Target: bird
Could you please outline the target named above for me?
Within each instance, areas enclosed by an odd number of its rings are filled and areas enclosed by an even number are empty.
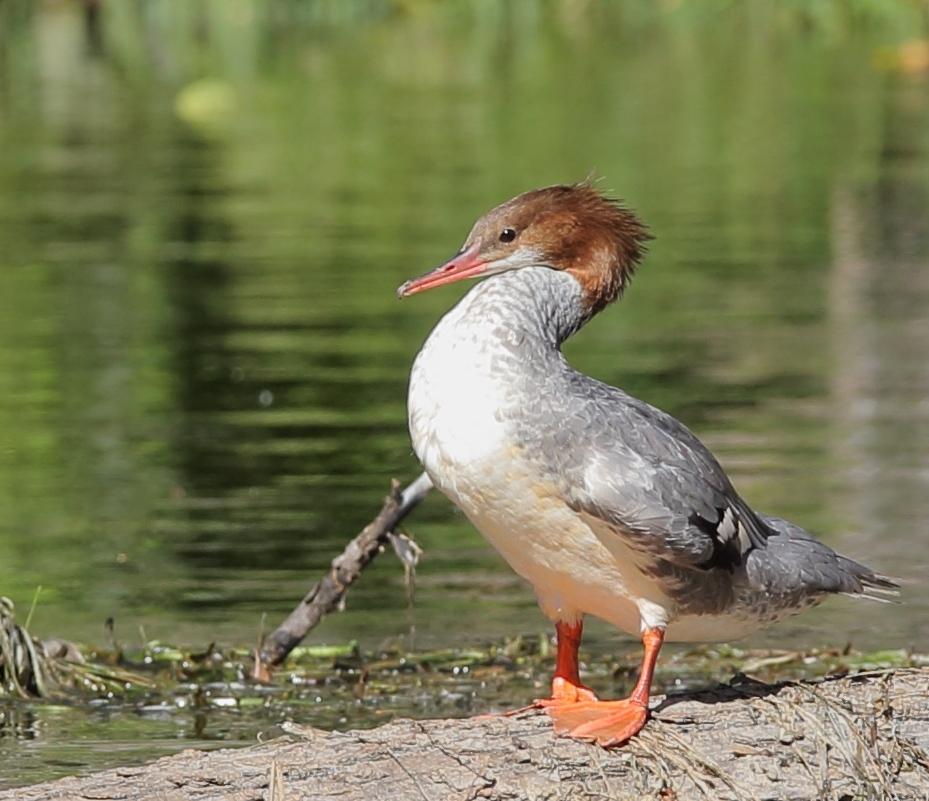
[[[413,362],[408,389],[408,421],[413,449],[436,488],[449,498],[519,575],[533,586],[542,613],[555,624],[556,661],[550,697],[533,702],[551,717],[556,734],[611,747],[625,743],[646,725],[653,672],[664,641],[731,641],[801,611],[836,593],[887,601],[899,588],[895,580],[837,553],[795,523],[756,511],[742,498],[713,454],[683,423],[651,405],[573,368],[561,352],[562,343],[624,293],[652,238],[649,229],[626,204],[607,195],[591,180],[530,190],[497,206],[478,219],[455,256],[435,269],[400,285],[400,299],[466,279],[482,279],[435,325]],[[628,699],[604,701],[581,682],[578,653],[585,616],[593,616],[641,639],[645,651],[637,681]]]

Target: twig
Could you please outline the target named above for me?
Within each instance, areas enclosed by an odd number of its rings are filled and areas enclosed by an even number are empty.
[[[377,516],[347,545],[342,553],[332,561],[330,570],[312,587],[300,603],[280,625],[265,640],[257,654],[254,675],[261,675],[261,668],[266,665],[279,665],[307,634],[328,613],[338,608],[347,590],[388,541],[388,536],[394,529],[426,495],[433,486],[429,477],[424,472],[401,492],[398,482],[392,482],[391,490]]]

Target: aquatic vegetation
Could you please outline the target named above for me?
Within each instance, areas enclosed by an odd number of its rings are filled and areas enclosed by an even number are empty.
[[[392,645],[378,651],[363,651],[356,642],[299,646],[266,683],[250,679],[252,650],[242,647],[223,648],[211,643],[200,652],[157,641],[126,649],[80,648],[84,661],[49,656],[9,615],[5,617],[0,649],[0,678],[5,664],[19,665],[15,695],[22,698],[53,697],[78,705],[101,701],[147,709],[239,709],[272,724],[292,715],[323,727],[363,727],[375,725],[397,715],[456,717],[521,706],[547,687],[553,647],[548,636],[523,636],[477,648],[452,648],[412,652]],[[655,677],[659,692],[680,692],[701,689],[745,675],[759,681],[770,682],[929,664],[929,657],[897,649],[865,653],[852,649],[756,650],[719,645],[673,650]],[[602,692],[623,692],[635,680],[636,652],[632,646],[622,657],[587,660],[583,665],[585,680]],[[7,655],[29,653],[33,666],[28,679],[22,656],[16,662]]]
[[[24,628],[14,621],[14,603],[8,597],[0,597],[0,696],[11,695],[27,698],[47,695],[47,668],[43,650],[32,638]]]

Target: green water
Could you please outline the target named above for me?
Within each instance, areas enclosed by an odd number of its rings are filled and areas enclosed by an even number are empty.
[[[393,288],[455,252],[476,214],[522,190],[594,174],[644,216],[658,238],[626,298],[568,344],[567,355],[580,368],[680,416],[706,440],[753,505],[799,521],[837,548],[908,580],[902,607],[839,600],[751,640],[758,645],[929,649],[929,595],[924,586],[929,495],[929,73],[900,69],[896,48],[928,30],[916,5],[719,3],[475,2],[104,2],[99,35],[87,31],[80,4],[0,1],[0,594],[14,598],[22,620],[41,585],[30,627],[38,634],[100,643],[108,616],[122,641],[249,643],[286,613],[344,543],[377,511],[391,476],[410,481],[418,472],[405,429],[404,386],[410,361],[436,318],[465,290],[454,287],[398,303]],[[425,554],[416,582],[416,647],[466,645],[545,628],[529,591],[443,498],[434,497],[408,521]],[[133,726],[37,706],[0,721],[0,785],[80,770],[215,739],[252,739],[255,727],[196,727],[182,716]],[[312,636],[314,642],[357,640],[370,649],[409,635],[402,568],[387,555],[352,589],[345,613],[327,619]],[[590,649],[598,654],[632,647],[603,626],[591,626]]]

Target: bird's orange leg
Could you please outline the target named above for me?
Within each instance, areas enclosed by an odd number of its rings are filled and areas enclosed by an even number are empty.
[[[583,628],[583,621],[579,619],[576,623],[556,622],[557,653],[556,658],[556,667],[552,682],[551,698],[535,701],[536,708],[545,708],[566,703],[589,702],[597,701],[596,695],[581,683],[579,675],[579,666],[578,651],[581,640]]]
[[[555,729],[559,734],[578,739],[593,741],[605,748],[623,744],[644,727],[648,713],[648,702],[654,669],[664,636],[664,630],[660,628],[644,630],[643,641],[645,652],[639,678],[629,698],[618,701],[583,701],[555,704],[546,707],[547,714],[552,717]]]

